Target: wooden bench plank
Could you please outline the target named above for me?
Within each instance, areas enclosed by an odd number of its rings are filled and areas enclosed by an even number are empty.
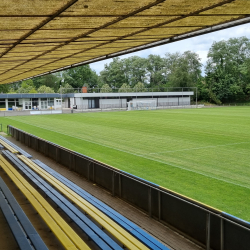
[[[22,176],[18,173],[16,169],[12,166],[0,155],[0,165],[16,185],[26,197],[44,220],[45,222],[54,233],[58,239],[66,249],[90,249],[80,238],[73,230],[62,218],[51,206]]]

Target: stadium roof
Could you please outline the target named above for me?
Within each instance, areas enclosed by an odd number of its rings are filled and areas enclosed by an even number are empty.
[[[175,41],[210,32],[250,22],[250,0],[118,0],[24,0],[20,1],[14,0],[0,0],[0,84],[9,83],[50,72],[54,72],[71,67],[96,61]]]

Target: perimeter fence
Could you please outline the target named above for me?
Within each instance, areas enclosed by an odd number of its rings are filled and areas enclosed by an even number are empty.
[[[231,215],[174,192],[158,185],[98,161],[79,153],[35,136],[9,125],[8,128],[8,133],[17,140],[29,147],[41,153],[80,175],[88,180],[109,191],[112,195],[124,200],[134,206],[140,209],[156,220],[172,228],[203,247],[207,250],[211,249],[218,250],[224,250],[228,249],[233,250],[250,250],[250,223],[242,220]]]

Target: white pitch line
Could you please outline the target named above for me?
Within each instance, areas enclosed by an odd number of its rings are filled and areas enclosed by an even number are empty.
[[[250,142],[241,142],[237,143],[233,143],[218,145],[210,146],[202,147],[190,148],[186,149],[174,150],[166,151],[151,153],[146,154],[148,155],[157,154],[161,154],[173,152],[178,152],[192,150],[204,149],[209,148],[214,148],[223,146],[227,146],[241,144],[245,144],[250,143]]]
[[[250,189],[250,187],[236,183],[223,179],[206,174],[193,170],[183,167],[179,166],[159,160],[150,158],[143,155],[138,154],[127,151],[109,146],[104,144],[99,143],[86,139],[82,138],[72,135],[64,133],[49,129],[45,127],[35,125],[25,122],[8,117],[8,119],[9,119],[20,122],[26,124],[36,127],[41,128],[46,130],[56,132],[54,133],[62,134],[67,136],[85,141],[101,146],[113,149],[121,152],[130,154],[134,155],[138,157],[142,157],[142,158],[157,162],[174,167],[180,169],[188,171],[194,173],[199,174],[203,176],[207,177],[221,181],[238,186],[245,188]]]

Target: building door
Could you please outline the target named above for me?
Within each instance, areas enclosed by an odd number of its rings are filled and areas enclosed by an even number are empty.
[[[41,101],[41,109],[47,109],[48,105],[48,102],[46,101]]]
[[[25,110],[31,110],[32,108],[32,102],[30,101],[25,101],[25,105],[24,106]]]
[[[67,102],[68,104],[68,108],[70,108],[70,98],[66,99],[69,100]]]
[[[32,98],[32,108],[34,109],[35,108],[36,109],[39,105],[39,103],[38,98]]]
[[[99,108],[100,107],[99,104],[100,100],[99,102],[100,99],[98,98],[96,98],[94,99],[95,103],[95,108]]]
[[[89,99],[88,102],[88,108],[90,109],[99,108],[99,98],[92,98],[94,99]]]
[[[93,99],[89,99],[88,102],[88,108],[91,109],[95,108],[95,100]]]
[[[62,99],[56,99],[56,103],[55,108],[57,109],[58,108],[62,108]]]

